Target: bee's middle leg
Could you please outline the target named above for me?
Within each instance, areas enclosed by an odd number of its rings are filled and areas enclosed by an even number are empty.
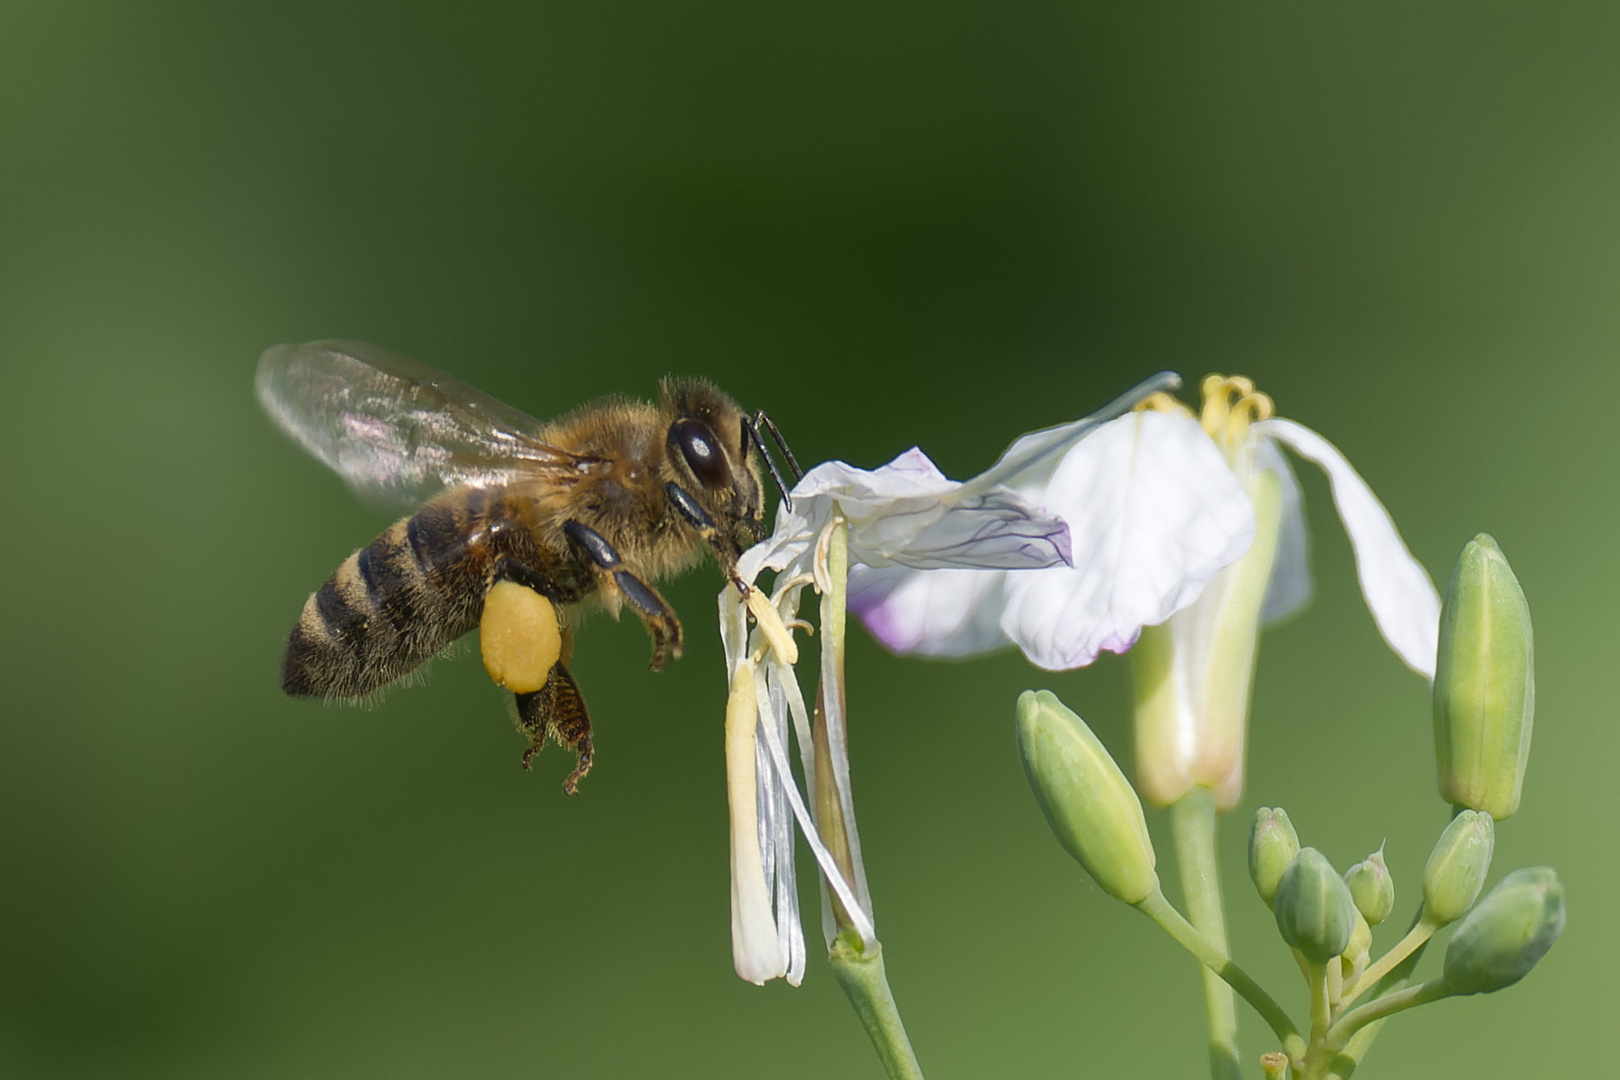
[[[653,640],[653,656],[650,669],[657,672],[664,667],[666,656],[679,660],[683,646],[681,625],[674,611],[655,589],[624,567],[621,557],[608,541],[593,529],[579,522],[571,520],[564,524],[564,532],[590,558],[600,577],[610,580],[640,618]]]

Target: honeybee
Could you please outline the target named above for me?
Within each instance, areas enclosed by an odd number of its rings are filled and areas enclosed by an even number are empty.
[[[281,687],[289,695],[351,700],[364,698],[411,672],[481,623],[486,668],[515,694],[517,724],[531,740],[521,759],[525,770],[549,737],[578,755],[563,790],[572,795],[592,764],[591,724],[582,694],[568,668],[573,649],[572,610],[596,600],[616,616],[626,606],[641,619],[652,639],[652,671],[682,654],[682,624],[651,582],[693,566],[707,546],[722,571],[746,593],[735,568],[741,551],[765,537],[762,459],[786,501],[788,488],[760,436],[769,432],[796,479],[800,472],[778,431],[763,411],[750,418],[726,395],[704,380],[665,378],[657,405],[612,396],[586,405],[545,424],[431,367],[364,342],[333,340],[270,347],[257,364],[256,390],[263,407],[285,432],[367,499],[422,505],[344,561],[305,605],[288,639],[281,669]],[[502,672],[491,654],[505,647]]]

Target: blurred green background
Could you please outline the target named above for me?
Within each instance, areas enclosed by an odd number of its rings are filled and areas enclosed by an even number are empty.
[[[1620,10],[1611,4],[1101,5],[1034,3],[247,4],[9,0],[0,7],[0,439],[7,497],[0,546],[0,1072],[13,1077],[879,1077],[869,1045],[819,957],[801,989],[743,985],[730,971],[720,672],[710,568],[667,587],[691,632],[687,658],[653,677],[639,626],[592,621],[575,668],[593,706],[600,757],[579,798],[560,795],[568,757],[551,749],[526,776],[501,700],[468,653],[368,712],[287,700],[276,687],[278,650],[307,593],[385,525],[258,414],[251,367],[266,345],[331,336],[367,338],[412,354],[543,417],[608,391],[650,395],[663,372],[702,373],[778,418],[802,459],[876,464],[917,443],[956,477],[978,470],[1020,431],[1079,416],[1151,370],[1245,372],[1358,463],[1437,580],[1476,530],[1493,532],[1517,569],[1537,615],[1540,715],[1523,810],[1499,830],[1497,869],[1552,862],[1570,891],[1566,939],[1520,987],[1392,1021],[1362,1077],[1592,1075],[1617,1002],[1616,720],[1615,397],[1620,385]],[[850,654],[855,786],[892,983],[929,1077],[1200,1075],[1204,1060],[1194,965],[1143,919],[1107,899],[1050,840],[1012,748],[1012,700],[1029,685],[1055,688],[1128,758],[1125,664],[1045,675],[1011,654],[957,666],[893,660],[862,636]],[[1277,804],[1343,868],[1386,839],[1403,912],[1445,812],[1434,789],[1426,688],[1383,647],[1362,607],[1321,477],[1307,472],[1319,585],[1315,607],[1263,643],[1248,795],[1223,836],[1237,955],[1300,1011],[1297,975],[1243,874],[1243,832],[1254,805]],[[1269,1048],[1253,1015],[1242,1016],[1248,1057]]]

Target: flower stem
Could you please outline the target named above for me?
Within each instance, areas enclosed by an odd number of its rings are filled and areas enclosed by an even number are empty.
[[[1387,975],[1430,938],[1438,928],[1421,915],[1404,938],[1367,969],[1354,985],[1346,989],[1340,999],[1342,1006],[1348,1006]]]
[[[1313,1047],[1306,1061],[1302,1076],[1307,1080],[1326,1075],[1328,1068],[1335,1067],[1338,1054],[1361,1029],[1398,1012],[1451,996],[1455,993],[1440,978],[1432,981],[1384,995],[1347,1013],[1329,1028],[1319,1042],[1313,1041]]]
[[[1135,906],[1163,929],[1179,944],[1218,975],[1253,1007],[1272,1029],[1290,1058],[1298,1061],[1306,1050],[1305,1042],[1282,1007],[1218,946],[1206,938],[1182,916],[1163,896],[1162,891],[1156,891]]]
[[[868,952],[861,952],[859,941],[841,933],[829,953],[829,963],[867,1032],[891,1080],[922,1080],[922,1073],[906,1033],[887,980],[881,945],[876,945]]]
[[[850,899],[863,910],[853,912],[845,899],[825,890],[824,920],[829,913],[836,930],[828,926],[829,963],[873,1043],[890,1080],[923,1080],[887,979],[881,944],[876,940],[853,806],[849,772],[844,675],[844,652],[848,564],[847,525],[835,518],[826,537],[826,561],[819,576],[824,589],[821,610],[821,674],[813,728],[814,798],[817,827],[852,892]]]
[[[1338,1080],[1349,1080],[1370,1049],[1387,1018],[1380,1018],[1367,1024],[1354,1034],[1328,1064],[1328,1077]],[[1386,994],[1406,987],[1427,946],[1427,942],[1419,945],[1403,960],[1374,986],[1373,993]],[[1421,911],[1413,921],[1414,927],[1421,917]]]
[[[1337,1053],[1329,1063],[1327,1076],[1328,1080],[1349,1080],[1370,1047],[1387,1018],[1382,1018],[1373,1021],[1356,1032],[1341,1051]]]
[[[1213,791],[1197,785],[1169,808],[1181,883],[1191,925],[1224,953],[1228,947],[1216,851],[1217,822]],[[1238,1080],[1241,1076],[1234,991],[1211,967],[1200,966],[1207,1018],[1210,1065],[1212,1080]]]
[[[1313,1045],[1317,1043],[1325,1036],[1331,1020],[1326,982],[1326,964],[1308,963],[1307,978],[1310,995],[1311,1027],[1311,1041]]]

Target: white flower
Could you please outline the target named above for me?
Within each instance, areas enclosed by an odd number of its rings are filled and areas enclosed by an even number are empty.
[[[1023,574],[968,571],[918,573],[899,568],[852,570],[850,604],[878,639],[895,652],[963,657],[1015,642],[1038,667],[1065,669],[1089,664],[1101,650],[1123,652],[1133,644],[1142,627],[1160,624],[1196,599],[1218,571],[1243,555],[1254,537],[1255,521],[1245,476],[1229,465],[1215,439],[1183,408],[1141,410],[1108,422],[1069,449],[1054,468],[1021,470],[1009,483],[1030,503],[1060,517],[1069,525],[1072,565]],[[1385,639],[1408,666],[1432,678],[1438,621],[1438,596],[1427,574],[1406,549],[1386,511],[1345,458],[1321,436],[1290,420],[1268,419],[1252,425],[1252,445],[1245,454],[1281,479],[1280,536],[1263,615],[1268,623],[1298,610],[1311,596],[1306,527],[1297,484],[1276,443],[1323,467],[1355,550],[1363,593]],[[1040,433],[1015,442],[1013,453]]]
[[[1195,599],[1215,573],[1244,554],[1254,533],[1254,517],[1241,485],[1195,419],[1180,413],[1141,410],[1104,423],[1059,455],[1049,455],[1016,469],[1006,481],[1032,504],[1058,516],[1068,524],[1072,564],[1019,574],[979,571],[914,572],[904,568],[852,570],[850,604],[876,638],[896,652],[943,656],[967,656],[1013,642],[1038,666],[1055,671],[1089,664],[1101,651],[1126,652],[1144,626],[1159,623]],[[1023,461],[1022,449],[1046,435],[1038,432],[1018,440],[1003,458]]]
[[[721,627],[731,687],[727,713],[727,755],[731,819],[733,952],[737,974],[756,983],[781,976],[796,984],[804,970],[804,948],[797,907],[791,822],[796,819],[848,924],[868,947],[877,941],[851,801],[843,710],[842,653],[843,558],[851,568],[936,575],[975,574],[1012,578],[1068,569],[1071,548],[1070,525],[1029,503],[1021,491],[1038,488],[1038,478],[1062,472],[1071,448],[1104,429],[1103,423],[1176,380],[1167,374],[1150,380],[1096,416],[1019,439],[993,468],[967,482],[950,481],[916,448],[872,472],[834,461],[815,467],[793,488],[791,511],[779,513],[773,536],[741,556],[738,576],[751,586],[766,567],[778,572],[770,596],[753,587],[746,603],[730,585],[720,596]],[[839,817],[840,851],[828,849],[793,778],[787,754],[790,723],[809,791],[818,790],[810,720],[791,665],[798,653],[789,633],[804,585],[814,583],[823,596],[822,698],[830,767]],[[1146,590],[1185,599],[1190,588],[1180,580],[1153,580]],[[830,941],[833,931],[824,894],[824,929]],[[744,610],[753,612],[759,625],[750,634]]]

